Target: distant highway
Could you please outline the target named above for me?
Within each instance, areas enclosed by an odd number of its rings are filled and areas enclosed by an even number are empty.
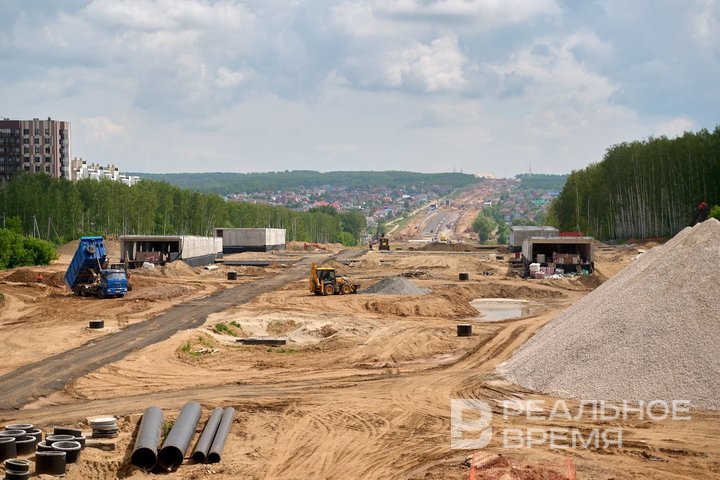
[[[427,217],[420,232],[420,236],[432,236],[436,235],[444,230],[453,230],[455,224],[461,215],[457,212],[453,212],[438,210]]]

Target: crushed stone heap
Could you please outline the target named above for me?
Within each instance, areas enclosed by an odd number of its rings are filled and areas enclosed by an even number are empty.
[[[693,408],[720,410],[720,221],[710,219],[692,228],[686,228],[661,247],[651,249],[626,268],[569,308],[541,329],[506,362],[498,366],[498,371],[512,382],[534,390],[554,395],[592,400],[691,400]]]
[[[429,289],[422,288],[417,286],[411,281],[403,277],[389,277],[380,281],[368,288],[362,291],[361,293],[375,294],[380,295],[421,295],[429,293]]]

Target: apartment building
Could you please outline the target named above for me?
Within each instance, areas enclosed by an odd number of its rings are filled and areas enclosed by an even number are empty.
[[[0,121],[0,182],[5,182],[17,172],[44,173],[55,178],[63,178],[72,179],[72,172],[70,168],[71,148],[71,122],[54,120],[50,118],[46,120],[12,120],[5,118]]]

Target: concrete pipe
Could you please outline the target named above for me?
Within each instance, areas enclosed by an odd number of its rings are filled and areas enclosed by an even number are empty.
[[[90,320],[89,323],[89,328],[92,329],[103,329],[104,327],[104,320]]]
[[[207,422],[202,434],[196,446],[192,455],[192,459],[200,463],[204,463],[216,434],[223,414],[223,408],[220,407],[215,408]]]
[[[43,433],[42,430],[38,429],[33,429],[26,431],[27,435],[35,437],[38,443],[42,441],[42,437]]]
[[[468,281],[469,279],[469,273],[466,273],[462,272],[464,273],[459,273],[459,280],[462,281]]]
[[[35,456],[36,460],[36,474],[47,474],[57,476],[61,476],[65,474],[66,466],[66,453],[63,451],[38,451]]]
[[[54,426],[53,429],[53,435],[70,435],[74,437],[82,436],[82,430],[80,429],[72,428],[68,427]]]
[[[78,442],[81,446],[82,449],[84,449],[86,445],[86,438],[84,435],[80,435],[80,436],[73,437],[73,441]]]
[[[231,271],[227,272],[227,279],[232,281],[233,280],[237,280],[237,272],[235,271]]]
[[[199,403],[192,401],[184,405],[164,443],[158,457],[158,462],[161,467],[167,470],[171,470],[176,468],[181,465],[190,442],[194,434],[200,419],[202,410]]]
[[[47,444],[45,441],[42,441],[38,443],[36,447],[36,451],[40,452],[53,451],[53,450],[52,446]]]
[[[4,480],[27,480],[30,478],[30,474],[28,471],[24,471],[6,470]]]
[[[27,433],[23,430],[2,430],[4,431],[0,431],[0,437],[10,437],[18,439],[27,436]]]
[[[132,465],[147,471],[151,470],[156,466],[158,453],[157,451],[161,436],[162,431],[163,415],[162,411],[159,407],[151,406],[144,411],[139,427],[131,458]]]
[[[30,424],[9,424],[5,426],[5,430],[22,430],[28,432],[26,431],[32,430],[34,429],[34,425]]]
[[[234,419],[235,411],[233,407],[228,407],[223,411],[223,415],[219,425],[208,456],[207,459],[209,463],[218,463],[221,459],[221,455],[223,450]]]
[[[45,443],[49,446],[53,445],[55,442],[64,441],[74,441],[74,436],[72,435],[60,434],[56,435],[50,435],[46,436],[46,438]]]
[[[467,337],[472,335],[472,325],[470,324],[457,324],[457,336],[460,337]]]
[[[28,460],[18,459],[8,459],[4,461],[4,466],[6,470],[11,470],[19,472],[29,472],[30,467],[30,463]]]
[[[16,445],[17,455],[21,456],[29,455],[35,452],[37,443],[35,437],[31,436],[27,436],[20,438],[16,439]]]
[[[59,441],[52,444],[52,448],[57,451],[65,452],[66,456],[66,463],[68,464],[76,462],[79,456],[82,448],[79,442],[73,441]]]
[[[14,437],[0,437],[0,461],[17,457],[16,440]]]

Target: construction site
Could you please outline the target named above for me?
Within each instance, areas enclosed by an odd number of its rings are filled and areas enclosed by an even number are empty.
[[[161,478],[268,479],[683,479],[720,478],[720,356],[720,295],[715,293],[720,265],[720,223],[712,219],[687,228],[668,241],[607,245],[591,239],[534,238],[522,248],[480,245],[468,238],[468,226],[481,206],[467,198],[434,212],[423,213],[388,235],[388,251],[286,242],[275,233],[247,246],[231,233],[199,250],[191,238],[104,238],[109,263],[131,255],[138,268],[127,269],[128,289],[114,291],[104,284],[95,296],[74,294],[67,279],[80,246],[76,240],[60,248],[58,260],[48,267],[18,268],[0,273],[0,333],[4,348],[0,371],[1,425],[28,424],[48,435],[66,429],[82,431],[85,449],[63,473],[70,480]],[[206,422],[217,424],[228,409],[226,440],[213,464],[195,456]],[[177,458],[158,445],[181,416],[195,417]],[[452,407],[457,400],[488,411],[468,413],[470,419],[484,421],[482,429],[458,428]],[[149,450],[139,450],[141,423],[154,417],[163,434]],[[37,462],[34,452],[19,458]],[[568,410],[559,417],[558,404]]]

